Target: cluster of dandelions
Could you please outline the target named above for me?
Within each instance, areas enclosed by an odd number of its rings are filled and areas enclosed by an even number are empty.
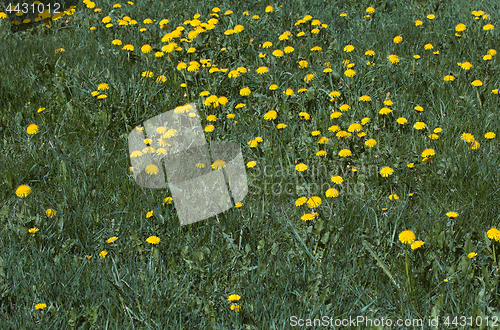
[[[322,203],[321,197],[317,196],[312,196],[308,198],[304,196],[298,198],[295,202],[295,206],[299,207],[306,204],[311,210],[310,212],[306,213],[301,216],[301,220],[307,223],[308,222],[318,217],[319,213],[315,211]],[[328,198],[335,198],[339,196],[340,192],[335,188],[328,188],[325,192],[325,196]],[[303,163],[298,163],[295,168],[297,172],[303,172],[307,170],[307,165]],[[331,181],[337,184],[341,184],[344,180],[339,176],[335,177],[331,177]]]
[[[416,237],[412,230],[403,230],[399,235],[399,239],[401,243],[405,244],[405,248],[409,245],[410,245],[412,250],[413,250],[417,249],[424,245],[424,242],[420,240],[416,240]],[[408,253],[408,249],[406,248],[405,249],[405,260],[406,272],[408,284],[409,293],[412,294],[412,290],[410,278],[410,269]]]
[[[181,42],[190,42],[205,33],[212,33],[216,25],[221,24],[220,15],[229,16],[234,14],[232,10],[222,12],[220,8],[214,7],[207,22],[201,21],[201,15],[197,14],[170,32],[166,33],[161,40],[167,44],[163,46],[161,54],[154,55],[161,58],[165,52],[174,58],[178,54],[183,54],[184,49]],[[177,71],[199,72],[204,67],[211,74],[219,72],[225,74],[232,79],[237,79],[254,71],[261,76],[267,76],[270,72],[269,65],[261,63],[256,69],[239,66],[235,68],[224,68],[208,59],[203,58],[186,63],[184,58],[176,65]],[[267,60],[271,55],[278,59],[294,52],[294,47],[288,46],[284,48],[284,52],[280,49],[272,49],[274,42],[262,40],[259,46],[263,49],[259,54],[260,59]],[[339,125],[331,125],[331,132],[337,132],[336,136],[347,140],[354,132],[359,137],[363,137],[367,134],[361,131],[361,127],[371,120],[364,117],[361,125],[356,123],[351,124],[346,132],[340,129]],[[315,34],[322,33],[328,26],[310,15],[306,15],[301,19],[295,22],[294,26],[301,30],[309,23],[312,29],[310,33]],[[204,89],[199,95],[205,98],[203,102],[205,106],[216,109],[220,105],[225,106],[229,101],[227,97],[215,95]],[[304,30],[297,33],[286,31],[279,36],[279,41],[301,38],[307,34]],[[345,59],[342,66],[346,68],[345,74],[349,79],[356,75],[352,59]],[[390,107],[393,103],[390,99],[385,99],[383,108],[378,113],[385,117],[394,111]],[[343,104],[339,106],[340,112],[332,110],[331,119],[338,118],[352,107],[347,104]],[[239,23],[234,27],[227,28],[224,34],[229,37],[246,29]],[[136,25],[136,21],[129,17],[117,18],[120,26]],[[429,163],[434,155],[432,149],[426,149],[422,154],[424,163]],[[239,92],[240,96],[249,99],[252,94],[250,88],[243,85]],[[264,116],[265,121],[275,120],[278,116],[277,110],[269,110]],[[297,60],[299,70],[310,67],[307,57]],[[375,51],[369,49],[363,54],[371,59],[367,64],[374,65]],[[343,158],[353,157],[351,150],[345,148],[339,151],[338,155]],[[353,44],[347,44],[343,49],[346,54],[354,54],[357,50]],[[456,36],[461,37],[467,27],[461,22],[455,28],[457,32]],[[147,18],[143,21],[144,27],[140,27],[141,32],[147,31],[154,20]],[[397,54],[390,54],[387,58],[393,65],[401,62]],[[249,141],[250,148],[257,148],[262,138],[258,137]],[[439,55],[439,50],[435,50],[433,44],[427,43],[422,47],[426,50],[432,50],[434,55]],[[370,149],[379,143],[374,139],[367,139],[364,144]],[[108,15],[101,20],[108,28],[113,26],[112,19]],[[329,95],[335,104],[341,95],[338,91],[332,91]],[[317,73],[308,73],[303,80],[308,84],[316,77]],[[438,140],[442,128],[436,128],[429,138]],[[406,42],[402,35],[398,35],[393,38],[394,44],[400,44]],[[147,44],[140,47],[142,53],[147,54],[152,50],[152,46]],[[330,61],[325,63],[323,73],[328,74],[332,72]],[[282,93],[289,97],[295,95],[293,88],[286,88]],[[413,127],[421,132],[427,126],[422,122],[418,122]],[[328,143],[329,137],[319,137],[318,144],[324,146]],[[418,31],[426,26],[421,20],[416,20],[415,25]],[[301,111],[298,116],[304,120],[309,120],[310,116],[307,112]],[[216,127],[211,123],[205,127],[205,132],[212,133]],[[468,62],[458,63],[465,71],[473,66]],[[477,16],[478,11],[473,11],[472,14],[477,20],[480,16],[487,20],[490,15],[484,14]],[[322,47],[315,46],[310,49],[311,53],[322,53]],[[390,168],[386,168],[380,175],[386,177],[393,174]],[[375,8],[367,7],[365,18],[375,13]],[[371,96],[364,95],[358,99],[362,102],[371,102]],[[468,145],[472,149],[479,149],[479,142],[475,140]],[[315,154],[320,157],[324,157],[329,153],[323,148]],[[122,48],[130,53],[135,49],[133,45],[127,44]],[[198,51],[187,43],[187,54],[192,54]],[[164,29],[169,20],[162,19],[159,23],[160,29]],[[407,122],[406,118],[401,117],[396,120],[401,127]],[[148,173],[154,175],[158,173],[156,167],[147,168]],[[215,115],[208,115],[207,120],[214,123],[218,120]],[[491,48],[486,56],[490,59],[497,53]],[[142,73],[143,77],[153,77],[153,73],[149,70]],[[482,30],[489,31],[495,27],[491,24],[486,24]],[[273,91],[278,89],[278,84],[272,83],[268,88]],[[106,90],[108,85],[104,83],[99,85],[98,90]],[[288,125],[284,123],[279,123],[276,127],[283,130]],[[336,195],[332,187],[327,193],[327,197]],[[114,39],[111,44],[122,45],[122,40]],[[476,80],[471,84],[476,87],[482,85],[481,81]],[[486,138],[491,140],[494,136],[494,132],[488,132]],[[239,102],[235,109],[243,108],[247,104]],[[435,15],[431,14],[426,17],[431,21],[437,19]],[[166,77],[158,76],[157,81],[166,82]],[[444,81],[453,81],[456,77],[450,76]],[[422,112],[423,106],[416,106],[415,110]],[[298,93],[305,92],[308,88],[299,88]],[[260,19],[259,15],[254,15],[251,19],[256,20]],[[233,119],[236,115],[228,114],[227,119]],[[348,19],[347,13],[341,13],[341,17]],[[421,55],[413,55],[414,59],[419,60]],[[415,165],[411,163],[407,166],[412,169]],[[267,15],[275,10],[266,10]],[[187,89],[186,82],[180,85]],[[248,16],[250,12],[246,11],[242,14]],[[266,48],[270,50],[269,54],[265,53]],[[248,167],[256,165],[250,162]],[[223,48],[219,50],[223,52],[227,50]],[[186,34],[187,38],[181,38]],[[250,42],[255,40],[251,37]]]
[[[478,149],[480,148],[480,144],[474,136],[470,133],[462,133],[461,138],[467,145],[469,149],[473,150]],[[493,132],[488,132],[484,134],[484,138],[487,140],[491,140],[495,138],[496,134]]]
[[[236,294],[231,294],[227,299],[230,303],[231,301],[230,309],[235,312],[239,312],[241,308],[241,307],[238,303],[238,302],[241,298],[242,297]]]
[[[169,42],[154,54],[158,59],[166,53],[170,54],[181,53],[185,49],[179,45],[182,41],[188,44],[199,35],[213,30],[218,21],[220,9],[216,7],[212,10],[211,17],[206,23],[199,20],[199,13],[183,24],[191,30],[180,26],[168,33],[162,38],[162,42]],[[252,70],[242,67],[234,69],[220,68],[207,59],[202,59],[184,62],[185,59],[177,64],[177,71],[193,73],[203,68],[209,68],[209,73],[221,72],[232,79],[242,77]],[[363,118],[361,124],[351,123],[345,132],[339,125],[332,125],[328,131],[335,133],[338,139],[347,139],[354,135],[363,138],[367,133],[361,131],[363,125],[369,122],[371,118]],[[313,210],[323,204],[319,195],[310,197],[301,197],[294,202],[297,207],[306,204],[312,211],[302,216],[302,220],[308,222],[319,215]],[[203,104],[213,110],[227,105],[229,101],[227,97],[214,95],[207,91],[202,91],[199,97],[206,97]],[[399,236],[399,241],[414,250],[423,246],[425,242],[417,240],[413,232],[405,229]],[[326,29],[327,25],[313,19],[309,14],[295,23],[295,26],[301,26],[311,20],[312,34],[317,34],[321,32],[319,28]],[[262,60],[269,54],[279,59],[295,52],[293,46],[288,46],[283,49],[275,49],[267,55],[264,50],[258,55]],[[463,133],[462,138],[471,150],[478,149],[480,144],[471,133]],[[359,77],[354,69],[355,63],[345,59],[343,66],[347,69],[343,74],[348,78]],[[338,119],[355,105],[343,104],[338,106],[339,111],[333,110],[330,119]],[[108,96],[100,93],[109,89],[108,83],[101,83],[91,95],[98,99],[104,100]],[[387,99],[379,113],[384,119],[393,112],[391,100]],[[427,148],[421,154],[423,163],[429,163],[436,154],[435,149]],[[31,194],[31,187],[22,184],[16,191],[17,196],[24,198]],[[303,30],[294,36],[289,30],[279,36],[280,41],[307,35]],[[240,24],[225,30],[224,35],[228,36],[242,32],[245,28]],[[118,26],[136,25],[136,21],[127,16],[117,19]],[[455,36],[461,38],[467,31],[467,26],[460,22],[455,28]],[[297,94],[290,87],[282,92],[288,98],[308,90],[304,88],[297,89]],[[493,227],[486,235],[496,241],[500,241],[500,231]],[[279,115],[277,111],[271,110],[264,115],[264,120],[271,121],[277,119]],[[239,306],[235,304],[241,297],[232,294],[227,300],[232,301],[231,309],[239,312]],[[380,170],[380,176],[387,178],[394,174],[394,170],[387,166]],[[486,20],[490,16],[481,11],[473,11],[472,14],[476,20]],[[238,95],[248,99],[253,95],[249,87],[242,87]],[[351,150],[344,147],[338,152],[338,156],[344,158],[353,157]],[[324,192],[327,198],[333,198],[339,196],[339,191],[333,187]],[[394,65],[405,60],[394,54],[390,54],[386,59]],[[306,85],[317,80],[318,74],[309,73],[303,78]],[[364,54],[371,59],[365,64],[374,66],[375,51],[367,50]],[[269,73],[269,66],[262,65],[255,70],[261,77]],[[329,96],[337,109],[337,101],[342,95],[337,91],[332,91]],[[423,49],[439,56],[439,52],[431,43],[426,43]],[[30,136],[40,131],[36,124],[30,124],[26,130]],[[251,148],[257,148],[263,138],[257,137],[248,142]],[[483,57],[483,61],[489,61],[497,52],[491,48]],[[416,131],[422,131],[427,127],[424,122],[418,121],[413,126]],[[107,28],[113,27],[112,19],[108,15],[101,20]],[[461,69],[469,70],[474,66],[469,62],[457,62]],[[150,236],[146,241],[154,246],[161,241],[157,236]],[[309,63],[305,58],[297,62],[299,69],[308,68]],[[350,54],[356,51],[356,46],[349,44],[344,47],[345,53]],[[301,120],[308,121],[312,117],[306,112],[302,111],[298,115]],[[158,167],[147,167],[146,172],[151,175],[158,175]],[[149,54],[153,48],[149,45],[143,45],[140,49],[143,54]],[[316,141],[323,147],[329,142],[328,137],[322,136]],[[369,138],[364,144],[372,149],[379,142]],[[402,35],[394,36],[393,43],[398,44],[406,42]],[[436,128],[429,138],[435,140],[439,139],[440,128]],[[374,7],[367,7],[365,18],[370,18],[375,12]],[[496,138],[495,132],[488,132],[483,136],[487,141]],[[307,170],[307,165],[301,163],[296,166],[296,171],[303,172]],[[154,23],[148,18],[143,21],[144,27],[140,27],[140,32],[147,30],[145,26]],[[222,168],[226,165],[221,161],[215,161],[211,168]],[[400,117],[396,121],[402,128],[407,122],[407,118]],[[133,45],[127,44],[122,48],[129,53],[136,49]],[[483,32],[494,30],[493,24],[487,24],[482,27]],[[155,75],[150,70],[142,72],[144,78],[151,78]],[[481,87],[484,82],[476,79],[470,83],[475,87]],[[168,78],[160,74],[156,79],[157,83],[164,83]],[[209,115],[206,120],[216,124],[218,118],[214,115]],[[205,127],[205,132],[210,133],[214,131],[215,125],[210,124]],[[370,96],[364,95],[359,98],[360,102],[371,102]],[[416,20],[414,25],[420,29],[426,25],[421,20]],[[166,29],[167,19],[162,19],[159,23],[160,29]],[[454,76],[446,75],[443,81],[450,82],[457,80]],[[266,49],[273,46],[272,42],[266,40],[261,48]],[[309,50],[316,53],[322,53],[322,47],[315,46]],[[328,74],[332,72],[328,61],[322,73]],[[324,157],[328,152],[323,148],[317,152],[317,156]],[[193,46],[186,49],[186,54],[192,54],[197,51]],[[94,8],[95,2],[84,0],[88,8]],[[274,83],[269,86],[270,91],[278,90],[278,85]],[[276,129],[285,129],[288,125],[279,122]],[[247,162],[247,168],[256,167],[256,161]],[[331,180],[337,184],[343,183],[341,176]],[[112,45],[122,45],[122,40],[114,39]],[[448,212],[447,216],[452,219],[457,216],[455,212]],[[269,5],[264,12],[272,14],[273,8]],[[241,109],[247,105],[239,102],[235,109]],[[106,243],[113,243],[119,238],[111,237]],[[417,105],[414,110],[423,112],[423,107]],[[52,218],[57,212],[47,212],[47,216]],[[437,18],[431,14],[426,17],[430,21]],[[223,14],[227,16],[234,14],[230,9]],[[102,258],[106,258],[107,250],[100,253]],[[317,136],[322,133],[313,130],[312,135]],[[147,219],[153,216],[153,211],[146,214]],[[188,88],[187,83],[181,83],[181,88]],[[228,114],[227,119],[233,119],[235,114]],[[39,230],[33,227],[30,232],[34,234]],[[398,199],[398,195],[390,193],[392,198]],[[469,258],[475,257],[477,253],[471,252]],[[184,30],[187,38],[180,39]],[[415,54],[413,58],[417,60],[422,56]],[[117,9],[122,6],[116,3],[113,8]],[[415,164],[409,163],[407,168],[413,168]],[[346,12],[339,15],[348,19]],[[100,13],[100,8],[95,8],[94,12]],[[498,88],[491,92],[498,95]],[[258,20],[259,16],[254,14],[253,19]],[[157,152],[163,153],[161,147]],[[142,151],[138,151],[133,156],[137,155]],[[200,169],[205,164],[199,164]],[[65,49],[58,49],[59,53]],[[408,272],[408,260],[406,263]]]
[[[153,246],[159,244],[161,240],[159,237],[155,236],[149,236],[145,241]],[[112,237],[108,238],[106,241],[107,244],[111,244],[115,243],[118,239],[117,235]],[[107,250],[102,250],[98,255],[104,260],[109,253]],[[89,261],[92,257],[92,255],[87,255],[85,256]]]
[[[25,198],[29,196],[32,192],[31,187],[25,184],[21,184],[23,185],[18,186],[15,192],[16,195],[21,198]],[[160,243],[160,238],[156,236],[149,236],[145,241],[152,245],[156,245]],[[51,219],[57,215],[57,211],[51,208],[50,208],[45,211],[46,216]],[[119,239],[116,235],[106,240],[106,243],[110,244],[115,242]],[[104,259],[110,253],[103,249],[99,254],[100,257]],[[163,204],[168,204],[172,203],[172,197],[166,197],[163,202]],[[40,229],[35,227],[28,230],[29,233],[34,234],[38,232]],[[86,255],[85,257],[90,260],[93,257],[90,255]],[[43,307],[39,309],[46,308]],[[151,215],[152,217],[152,210]]]

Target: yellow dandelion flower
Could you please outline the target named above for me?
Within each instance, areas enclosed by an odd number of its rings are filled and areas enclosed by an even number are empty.
[[[246,165],[248,168],[252,168],[256,166],[257,163],[255,161],[251,161],[246,164]]]
[[[399,236],[399,240],[404,244],[410,244],[414,242],[416,238],[414,233],[410,230],[404,230],[406,231],[402,231]]]
[[[29,233],[34,234],[39,231],[39,228],[33,227],[35,228],[30,228],[28,231]]]
[[[240,95],[245,96],[247,96],[251,94],[251,90],[247,87],[245,87],[240,90]]]
[[[343,104],[339,107],[339,111],[340,110],[343,112],[345,112],[351,109],[351,107],[347,104]]]
[[[392,64],[396,64],[400,62],[400,61],[397,55],[393,54],[392,54],[387,57],[387,58]]]
[[[352,156],[352,152],[348,149],[343,149],[339,151],[338,155],[341,157],[345,157]]]
[[[226,162],[222,160],[215,160],[213,164],[212,163],[212,168],[215,169],[220,169],[225,168],[226,164]]]
[[[227,300],[231,302],[235,302],[240,300],[241,298],[241,296],[234,294],[233,294],[229,296]]]
[[[366,141],[365,140],[365,145],[369,147],[370,148],[374,147],[377,143],[378,142],[374,139],[370,139]]]
[[[119,237],[114,236],[110,238],[106,241],[108,244],[115,242],[118,238]]]
[[[380,170],[380,173],[382,177],[387,177],[393,174],[394,172],[395,171],[391,168],[389,167],[385,167]]]
[[[472,143],[474,140],[474,136],[472,134],[468,133],[463,133],[461,137],[461,139],[467,143]]]
[[[418,130],[421,130],[425,128],[426,126],[427,125],[423,122],[418,122],[414,124],[414,128]]]
[[[339,184],[343,183],[344,180],[343,179],[341,176],[333,176],[332,178],[331,176],[331,181],[337,184]]]
[[[399,200],[399,196],[396,194],[392,194],[387,197],[391,200]]]
[[[396,43],[401,43],[403,40],[402,36],[397,36],[393,38],[393,42]]]
[[[358,132],[362,130],[362,125],[357,123],[355,123],[351,124],[348,128],[348,132]]]
[[[330,140],[326,137],[322,137],[318,140],[318,144],[327,144],[329,141]]]
[[[259,67],[256,71],[257,73],[262,74],[267,73],[269,71],[268,67],[262,66],[263,67]]]
[[[500,239],[500,231],[497,229],[493,227],[487,231],[487,234],[488,238],[492,239],[496,239],[494,240],[499,241]]]
[[[314,80],[315,75],[313,74],[306,74],[306,76],[304,78],[304,82],[309,83],[313,78]]]
[[[352,77],[356,75],[356,74],[355,70],[349,69],[344,72],[345,76],[350,77]]]
[[[311,208],[315,208],[322,204],[321,198],[317,196],[311,196],[307,201],[308,206]]]
[[[277,49],[273,51],[272,54],[273,56],[278,57],[282,57],[284,55],[283,51],[279,50],[281,49]]]
[[[252,149],[253,148],[254,148],[258,146],[258,142],[254,139],[250,140],[248,143]]]
[[[305,222],[313,220],[315,218],[315,214],[309,213],[304,214],[301,218],[301,220],[303,220]]]
[[[316,156],[321,157],[323,157],[327,155],[327,152],[324,150],[319,150],[316,154]]]
[[[40,304],[36,304],[35,307],[36,310],[42,310],[47,307],[47,305],[43,303],[38,303]]]
[[[391,113],[392,111],[391,109],[387,107],[383,107],[379,112],[379,114],[383,115],[387,115]]]
[[[415,242],[411,243],[411,249],[414,250],[419,248],[425,244],[423,241],[419,240],[417,241],[413,241]]]
[[[35,124],[30,124],[27,128],[27,133],[31,135],[35,134],[39,131],[39,127]]]
[[[299,117],[305,120],[309,120],[310,119],[310,115],[308,113],[304,112],[300,112],[299,115]]]
[[[149,243],[153,245],[155,245],[159,243],[161,241],[159,237],[155,236],[150,236],[145,240]]]
[[[494,139],[496,136],[496,134],[492,132],[489,132],[485,133],[484,137],[489,140]]]
[[[264,115],[264,119],[267,120],[273,120],[277,118],[277,112],[274,110],[272,110],[268,112]]]
[[[32,190],[28,185],[24,184],[21,185],[17,187],[16,192],[15,192],[18,197],[24,198],[28,196],[31,192]]]
[[[426,149],[422,152],[421,156],[425,158],[434,156],[436,154],[434,150],[435,149]]]
[[[144,53],[148,53],[151,52],[152,48],[149,44],[146,44],[141,47],[141,51]]]
[[[153,164],[149,164],[145,169],[146,173],[150,175],[155,175],[159,173],[159,168],[155,165]]]
[[[129,44],[126,45],[121,49],[129,51],[134,51],[134,49],[135,49],[133,45]]]
[[[457,32],[461,32],[466,30],[466,25],[462,23],[458,24],[455,28],[455,29]]]
[[[235,33],[239,33],[243,31],[244,30],[244,26],[239,24],[235,26],[233,30],[234,30]]]
[[[307,201],[307,198],[305,197],[302,197],[298,198],[295,202],[295,206],[299,207],[300,206],[304,205]]]
[[[307,170],[307,165],[303,164],[304,163],[300,163],[298,164],[297,164],[295,168],[297,172],[298,171],[303,172],[306,170]]]
[[[57,214],[57,211],[53,209],[47,209],[46,212],[47,217],[52,218]]]
[[[103,91],[109,89],[109,85],[106,83],[102,83],[98,85],[98,90],[102,90]]]
[[[342,116],[342,112],[335,111],[331,113],[330,116],[331,119],[336,119]]]
[[[267,41],[263,43],[262,46],[264,48],[268,48],[272,47],[273,44],[271,42]]]
[[[354,46],[350,45],[346,45],[344,48],[344,51],[347,52],[351,52],[355,49]]]
[[[477,141],[475,140],[468,145],[469,149],[475,150],[480,148],[480,143]]]
[[[459,215],[455,212],[447,212],[446,215],[448,217],[451,219],[453,219],[457,217]]]
[[[339,191],[337,189],[333,188],[329,188],[325,193],[326,197],[330,198],[334,198],[339,196]]]

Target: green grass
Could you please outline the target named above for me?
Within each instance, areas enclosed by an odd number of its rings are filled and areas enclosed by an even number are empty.
[[[498,137],[487,141],[485,132],[500,133],[498,110],[500,99],[492,90],[500,88],[498,54],[485,61],[482,56],[499,45],[498,1],[291,1],[280,4],[261,2],[140,1],[114,9],[111,1],[98,1],[92,10],[80,2],[72,16],[12,34],[9,19],[0,19],[0,201],[0,329],[290,329],[292,315],[302,319],[365,317],[373,319],[422,319],[427,325],[430,318],[440,315],[439,329],[460,327],[452,322],[454,316],[491,318],[499,317],[498,243],[485,235],[490,228],[499,226],[500,184]],[[241,207],[181,228],[174,205],[161,203],[171,192],[138,187],[130,168],[127,134],[148,119],[187,103],[196,103],[203,126],[208,115],[216,115],[215,130],[205,134],[207,140],[238,142],[246,162],[257,161],[256,167],[246,169],[249,191]],[[182,49],[157,58],[153,54],[167,44],[160,39],[178,26],[184,26],[183,39],[193,27],[183,23],[199,13],[201,22],[207,22],[213,6],[222,8],[215,29],[199,34],[191,43],[175,40]],[[339,139],[327,128],[338,124],[343,130],[367,117],[371,120],[362,127],[367,136]],[[209,59],[227,73],[177,70],[177,63]],[[300,217],[312,211],[307,205],[295,206],[297,198],[319,196],[318,217],[305,223]],[[414,251],[399,241],[400,232],[411,229],[425,244]],[[205,106],[201,91],[228,98],[226,106]],[[473,150],[460,138],[463,133],[472,133],[481,146]],[[102,82],[109,85],[104,101],[91,95]],[[16,188],[25,183],[33,190],[25,199],[16,196]],[[272,50],[293,46],[295,51],[280,58],[272,56]],[[429,164],[423,163],[421,153],[430,147],[437,153]],[[355,77],[345,77],[344,59],[354,63]],[[343,103],[352,107],[338,119],[329,118]],[[238,314],[230,309],[230,294],[240,295]],[[387,98],[393,101],[391,115],[378,115]],[[117,20],[128,14],[138,24],[119,27]],[[328,25],[316,34],[310,33],[315,18]],[[229,79],[228,72],[241,66],[251,70]],[[455,26],[461,22],[468,26],[462,37],[455,36]],[[228,36],[223,33],[240,23],[245,31]],[[277,110],[278,118],[269,122],[262,117],[270,110]],[[491,16],[474,20],[472,10],[483,10]],[[378,172],[387,165],[395,172],[385,179]],[[35,135],[27,135],[27,127],[34,122],[40,129]],[[324,196],[329,187],[341,192],[335,199]],[[314,18],[298,26],[293,24],[308,13]],[[436,127],[443,128],[436,141],[428,137]],[[247,143],[258,136],[264,140],[254,149]],[[107,29],[101,19],[109,15],[114,26]],[[340,158],[340,149],[351,149],[352,157]],[[363,142],[370,137],[378,143],[371,150]],[[401,61],[392,65],[386,57],[395,53]],[[472,62],[471,70],[463,70],[456,62]],[[161,30],[158,23],[166,17],[170,30]],[[288,41],[277,38],[287,30],[294,35]],[[154,246],[145,241],[151,235],[162,240]],[[329,178],[341,175],[345,181],[337,186]],[[421,132],[412,127],[420,120],[427,125]],[[299,162],[309,166],[303,173],[294,169]],[[50,207],[58,212],[52,219],[44,214]],[[151,53],[140,52],[145,43],[154,47]],[[136,47],[129,55],[122,47],[127,43]],[[268,74],[255,73],[259,66],[268,66]],[[242,87],[250,87],[250,96],[239,95]],[[375,14],[364,18],[369,5],[375,8]],[[307,60],[308,68],[300,70],[298,60]],[[349,54],[342,49],[349,43],[356,48]],[[358,102],[361,95],[370,95],[371,102]],[[315,155],[320,148],[328,152],[323,159]],[[481,28],[490,22],[496,28],[486,32]],[[455,220],[445,216],[450,210],[459,214]],[[404,126],[396,124],[400,116],[409,120]],[[322,135],[330,140],[324,145],[316,143]],[[334,102],[328,94],[333,91],[341,92]],[[308,73],[316,75],[308,84],[303,79]],[[260,47],[266,40],[274,43],[270,49]],[[325,62],[330,62],[332,72],[324,73]],[[309,121],[299,118],[300,111],[310,115]],[[289,87],[295,92],[291,97],[282,93]],[[112,45],[112,39],[121,39],[123,46]],[[152,25],[142,23],[145,18],[156,19]],[[166,77],[164,84],[155,81],[160,74]],[[476,79],[484,84],[478,88],[470,84]],[[42,311],[34,308],[39,302],[47,305]],[[363,54],[370,49],[376,52],[374,58]],[[309,51],[313,46],[322,46],[322,52]],[[442,78],[450,74],[457,79],[447,82]],[[389,194],[398,194],[399,200],[389,200]],[[275,7],[272,13],[264,12],[267,5]],[[278,131],[276,124],[285,123],[287,127]],[[150,69],[153,78],[141,76]],[[400,34],[404,42],[392,42]],[[430,42],[435,49],[423,49]],[[116,235],[115,243],[105,242]],[[448,328],[444,317],[451,316]],[[413,110],[419,104],[424,112]]]

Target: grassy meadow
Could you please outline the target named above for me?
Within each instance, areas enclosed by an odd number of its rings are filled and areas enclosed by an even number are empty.
[[[500,323],[499,267],[500,215],[500,138],[499,1],[384,0],[360,1],[295,0],[276,2],[252,1],[83,1],[59,15],[47,15],[39,22],[15,15],[4,1],[0,13],[0,329],[186,329],[391,328],[386,320],[392,320],[392,328],[444,329],[496,328]],[[235,142],[241,147],[248,181],[248,194],[241,203],[217,216],[181,227],[169,189],[142,188],[135,183],[128,145],[129,133],[150,118],[188,103],[196,105],[206,140]],[[354,325],[341,322],[357,317],[368,320]],[[147,149],[137,154],[162,151]],[[398,318],[408,323],[396,325]]]

